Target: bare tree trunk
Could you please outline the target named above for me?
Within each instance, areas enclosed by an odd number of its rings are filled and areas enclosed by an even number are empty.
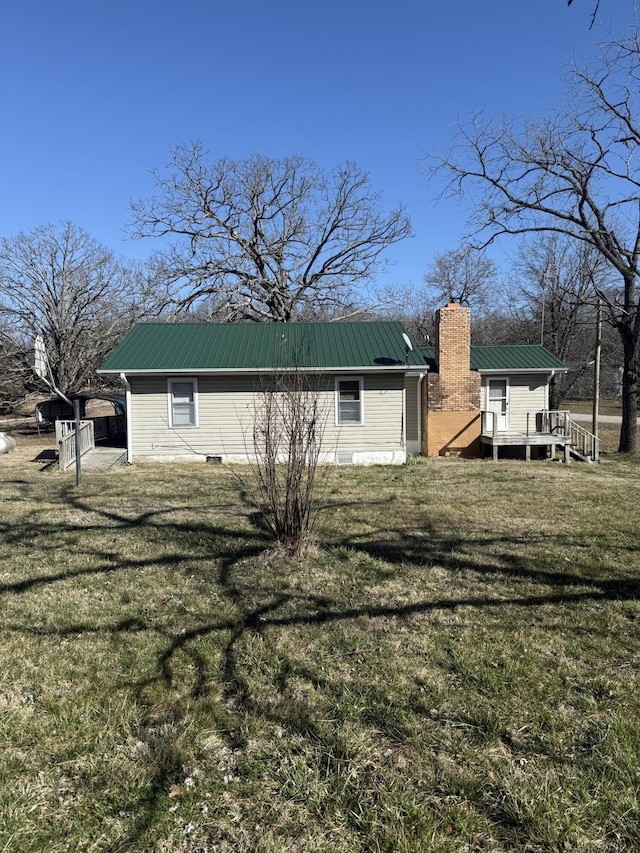
[[[622,324],[618,327],[622,339],[624,360],[623,365],[622,388],[622,422],[618,452],[636,453],[637,449],[637,360],[638,338],[637,334],[627,326]]]

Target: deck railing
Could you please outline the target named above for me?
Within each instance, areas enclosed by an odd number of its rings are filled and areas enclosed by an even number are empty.
[[[554,433],[568,438],[569,434],[570,412],[566,411],[546,411],[524,412],[525,430],[516,430],[517,433],[528,436],[543,433],[550,434]],[[494,412],[488,411],[482,411],[481,430],[482,435],[496,437],[502,431],[497,428],[498,418]]]
[[[584,458],[589,459],[594,462],[599,462],[600,440],[596,436],[573,421],[570,422],[571,446],[579,451]]]
[[[555,434],[566,437],[570,437],[570,427],[571,421],[570,416],[570,412],[565,410],[543,410],[537,414],[537,419],[539,419],[540,427],[539,431],[544,433]]]
[[[583,458],[595,462],[599,461],[600,442],[596,436],[572,420],[569,411],[561,410],[545,410],[526,413],[526,429],[523,435],[529,436],[535,434],[556,435],[565,439],[569,439],[571,449]],[[492,412],[482,411],[482,435],[495,437],[501,434],[497,429],[497,418]]]
[[[570,438],[571,448],[584,458],[595,462],[599,462],[600,441],[595,435],[581,426],[571,419],[569,411],[550,411],[542,413],[546,427],[549,431],[561,434]]]
[[[58,446],[58,453],[59,467],[64,471],[76,461],[75,420],[58,420],[55,422],[56,430],[56,439]],[[93,420],[85,420],[80,422],[80,456],[95,447],[94,432]]]

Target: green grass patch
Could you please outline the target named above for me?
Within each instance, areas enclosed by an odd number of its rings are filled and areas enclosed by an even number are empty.
[[[593,400],[567,400],[562,403],[561,409],[570,411],[575,414],[587,414],[591,415],[593,411]],[[622,412],[622,405],[620,399],[613,400],[601,399],[598,406],[600,415],[608,415],[621,416]]]
[[[640,750],[638,493],[640,462],[607,454],[600,465],[429,460],[403,467],[338,468],[331,472],[315,532],[319,546],[301,562],[279,560],[235,477],[221,465],[142,465],[86,474],[78,490],[72,477],[33,461],[38,445],[21,440],[15,453],[0,457],[0,592],[3,618],[0,624],[0,851],[295,851],[634,850],[640,833]]]

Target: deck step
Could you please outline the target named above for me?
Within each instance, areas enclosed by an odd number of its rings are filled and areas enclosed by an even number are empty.
[[[592,456],[588,454],[585,454],[581,451],[574,445],[570,445],[570,452],[572,456],[579,460],[590,464],[594,462],[594,460]]]

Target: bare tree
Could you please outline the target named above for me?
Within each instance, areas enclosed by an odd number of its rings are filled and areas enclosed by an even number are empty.
[[[469,244],[463,244],[458,248],[435,255],[424,277],[426,289],[416,300],[411,326],[415,326],[418,317],[430,317],[429,325],[422,320],[418,325],[433,326],[434,311],[446,302],[459,302],[472,308],[472,337],[475,344],[485,344],[498,343],[500,338],[500,323],[495,321],[503,306],[503,296],[496,265],[485,253]]]
[[[434,258],[424,277],[425,282],[438,303],[455,301],[468,305],[473,309],[474,313],[483,311],[491,301],[495,299],[498,282],[497,266],[484,252],[468,244],[453,250],[438,254]]]
[[[411,285],[391,288],[389,305],[378,315],[384,319],[401,321],[417,343],[422,346],[430,343],[434,332],[434,316],[436,309],[441,306],[424,287],[415,287]]]
[[[550,408],[558,409],[561,401],[591,369],[595,336],[595,288],[606,289],[606,265],[601,255],[590,245],[576,241],[562,234],[543,234],[525,241],[520,247],[514,268],[516,276],[512,289],[513,325],[520,327],[522,340],[545,345],[570,367],[567,373],[554,376],[550,384]]]
[[[91,381],[96,369],[113,347],[139,317],[149,310],[153,301],[152,292],[139,267],[117,260],[111,251],[98,243],[84,230],[70,223],[64,223],[59,226],[45,225],[0,241],[0,311],[5,323],[5,334],[13,343],[16,362],[24,365],[29,360],[35,334],[42,335],[46,346],[55,384],[64,393],[77,391]]]
[[[289,322],[308,307],[326,312],[350,300],[351,287],[371,279],[381,268],[383,250],[410,234],[410,222],[401,207],[386,214],[380,213],[380,196],[369,186],[369,176],[351,162],[327,174],[310,160],[297,156],[277,160],[258,155],[242,160],[221,159],[211,162],[200,143],[175,148],[167,174],[155,173],[159,194],[150,200],[133,204],[133,236],[170,238],[170,246],[156,253],[158,272],[174,287],[178,305],[186,307],[207,299],[228,320],[246,319]]]
[[[591,16],[590,29],[594,26],[598,13],[600,5],[600,0],[595,0]],[[570,6],[573,4],[574,0],[567,0],[567,5]]]
[[[640,339],[640,311],[638,297],[640,250],[640,121],[640,33],[638,28],[603,46],[597,65],[591,69],[572,68],[573,87],[565,109],[545,120],[487,122],[477,117],[460,134],[458,146],[435,166],[449,175],[448,191],[467,195],[473,184],[481,189],[473,222],[475,237],[484,247],[500,236],[538,232],[562,233],[595,249],[617,275],[617,288],[593,286],[605,305],[609,322],[619,331],[623,351],[622,420],[619,449],[624,452],[637,452],[638,347]]]
[[[33,379],[28,361],[24,358],[24,354],[18,342],[14,338],[8,327],[3,324],[0,327],[0,414],[6,414],[12,412],[17,404],[25,395],[28,389],[29,379]]]

